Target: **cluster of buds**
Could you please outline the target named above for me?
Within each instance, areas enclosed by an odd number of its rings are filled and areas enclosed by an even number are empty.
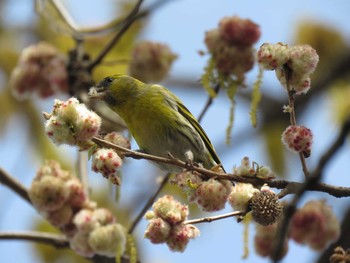
[[[118,169],[122,164],[122,156],[118,155],[118,153],[112,149],[101,148],[96,150],[92,154],[92,170],[97,173],[101,173],[104,177],[110,180],[113,184],[120,185],[120,178],[118,174]],[[121,134],[116,132],[112,132],[105,135],[103,139],[108,141],[116,145],[121,146],[125,148],[130,149],[131,145],[130,146],[130,141]]]
[[[291,125],[286,128],[282,135],[282,141],[286,148],[291,151],[293,152],[302,153],[305,157],[309,157],[311,153],[311,148],[313,140],[313,135],[310,129],[307,128],[303,126],[293,125]]]
[[[275,70],[276,76],[283,86],[298,95],[305,93],[310,89],[311,85],[310,75],[314,72],[319,61],[319,57],[315,49],[308,45],[297,45],[289,47],[285,44],[281,43],[274,44],[264,43],[260,48],[258,52],[258,62],[265,70]]]
[[[167,75],[170,70],[171,66],[173,62],[177,57],[171,50],[167,45],[159,43],[147,41],[144,41],[137,44],[132,51],[131,60],[129,67],[129,71],[130,75],[142,81],[147,83],[156,82],[162,81]]]
[[[232,189],[232,183],[226,180],[222,180],[210,179],[206,181],[201,179],[198,173],[189,171],[185,171],[176,175],[172,182],[180,187],[187,194],[189,202],[195,203],[201,207],[203,211],[212,212],[220,210],[224,208],[227,201],[229,195]]]
[[[120,255],[124,252],[126,240],[125,232],[122,226],[116,223],[115,218],[109,210],[102,208],[97,208],[96,203],[91,201],[88,197],[80,181],[69,172],[62,169],[57,161],[47,161],[39,170],[36,175],[29,190],[29,196],[32,203],[37,210],[41,214],[53,225],[61,230],[67,237],[73,250],[79,254],[90,258],[96,254],[110,257],[114,257],[118,248]]]
[[[330,206],[327,205],[324,200],[319,201],[310,201],[307,203],[293,215],[291,222],[290,229],[290,237],[297,242],[303,244],[307,244],[312,248],[316,250],[322,250],[332,241],[336,240],[340,233],[340,225],[338,220],[334,214]]]
[[[237,16],[226,17],[221,20],[217,29],[214,29],[206,32],[205,39],[205,43],[215,63],[217,71],[224,75],[235,75],[239,81],[243,81],[245,72],[249,71],[254,66],[254,52],[252,45],[258,41],[261,33],[258,25],[248,19],[243,19]]]
[[[148,211],[145,216],[145,218],[150,221],[145,232],[145,237],[155,244],[166,243],[172,251],[183,252],[188,244],[189,240],[198,236],[200,232],[194,225],[184,223],[188,215],[188,207],[178,202],[171,195],[165,195],[157,200],[153,205],[153,211]]]
[[[101,118],[95,113],[87,109],[85,105],[80,103],[76,98],[71,98],[66,101],[55,100],[53,110],[50,114],[45,113],[45,117],[47,120],[45,126],[46,133],[53,142],[58,145],[63,144],[74,145],[79,147],[82,149],[86,149],[91,146],[90,139],[97,135],[101,125]]]
[[[18,64],[12,72],[10,79],[11,90],[14,96],[18,99],[27,99],[31,94],[36,94],[41,98],[46,98],[60,92],[67,92],[68,88],[68,76],[66,68],[66,58],[53,46],[45,42],[40,42],[36,44],[28,47],[22,51]]]

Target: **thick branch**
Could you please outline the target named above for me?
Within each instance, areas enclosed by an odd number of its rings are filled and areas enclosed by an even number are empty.
[[[31,204],[31,200],[29,198],[28,192],[26,188],[18,181],[13,177],[11,176],[1,168],[0,169],[0,183],[4,184],[5,185],[15,192],[26,201]]]

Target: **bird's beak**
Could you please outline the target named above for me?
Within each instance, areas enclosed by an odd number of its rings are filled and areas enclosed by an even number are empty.
[[[98,87],[91,87],[89,91],[88,95],[90,99],[102,99],[106,94],[106,93],[105,89],[102,88],[97,86]]]

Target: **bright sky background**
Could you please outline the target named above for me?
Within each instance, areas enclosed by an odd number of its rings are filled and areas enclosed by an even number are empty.
[[[261,26],[262,36],[256,47],[265,42],[292,42],[296,26],[301,19],[321,22],[339,29],[348,37],[350,32],[349,21],[350,2],[346,0],[330,1],[331,0],[286,1],[267,0],[263,1],[243,0],[239,1],[227,0],[174,0],[167,4],[152,15],[141,38],[168,43],[179,56],[174,65],[171,76],[184,76],[189,78],[198,79],[204,66],[205,58],[199,56],[197,51],[204,49],[203,37],[205,31],[216,27],[220,19],[225,16],[238,15],[243,18],[249,18]],[[184,254],[170,252],[165,245],[153,245],[147,240],[141,241],[144,257],[141,262],[164,262],[170,263],[185,262],[240,262],[243,251],[243,228],[232,219],[227,219],[219,222],[199,225],[201,236],[191,241]],[[0,165],[28,186],[35,171],[32,165],[33,157],[25,155],[27,137],[18,129],[16,124],[23,121],[17,117],[7,129],[1,139]],[[0,185],[0,206],[3,212],[0,218],[0,231],[11,230],[31,230],[32,218],[39,218],[32,208],[5,188]],[[228,101],[221,96],[204,118],[203,125],[214,144],[223,142],[228,116]],[[80,23],[94,23],[111,15],[107,4],[114,0],[89,0],[85,1],[71,0],[70,5],[73,9],[72,16]],[[310,113],[302,122],[314,130],[316,152],[320,152],[327,147],[336,134],[336,127],[330,122],[331,116],[319,113]],[[0,253],[2,262],[32,263],[37,261],[26,242],[0,241]],[[257,137],[240,146],[239,151],[231,147],[230,155],[222,158],[225,167],[231,167],[235,164],[239,164],[241,158],[247,155],[260,163],[268,161]],[[343,172],[350,170],[349,156],[343,149],[339,154],[339,159],[326,169],[329,175],[326,181],[344,185],[350,185],[349,172],[346,177],[339,178]],[[7,8],[8,12],[6,19],[10,19],[11,23],[20,24],[30,20],[34,14],[31,0],[19,0],[11,3]],[[184,102],[196,117],[205,103],[206,95],[204,91],[200,93],[176,87],[170,87]],[[289,253],[283,262],[312,262],[314,254],[306,247],[290,242]],[[235,135],[244,127],[250,125],[246,106],[237,106],[236,119],[233,135],[233,146],[235,142]],[[251,254],[245,262],[269,262],[254,255],[253,238],[250,242]],[[330,202],[335,204],[335,212],[341,216],[342,206],[349,200],[342,200],[335,202],[335,198],[329,198]],[[142,236],[146,225],[145,220],[137,229],[138,235]],[[329,105],[326,97],[319,101],[321,108]],[[266,83],[275,83],[271,75],[267,74]],[[249,85],[254,82],[254,74],[246,81]],[[317,156],[310,161],[311,166],[318,160]],[[231,208],[227,207],[222,213],[229,212]],[[142,165],[131,161],[131,165]],[[320,122],[320,116],[325,119]]]

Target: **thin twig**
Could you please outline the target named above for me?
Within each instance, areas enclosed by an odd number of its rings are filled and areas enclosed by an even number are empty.
[[[17,180],[13,177],[11,176],[1,168],[0,169],[0,183],[4,184],[15,192],[26,201],[31,204],[31,201],[28,194],[28,191],[24,185],[23,185]]]
[[[214,99],[213,97],[209,95],[206,103],[203,109],[199,115],[198,118],[198,122],[201,122],[202,119],[212,103]],[[215,85],[214,89],[213,89],[215,93],[215,94],[219,94],[218,93],[220,89],[220,84],[216,84],[218,85]]]
[[[0,232],[0,240],[22,240],[36,242],[54,246],[54,247],[59,248],[67,248],[69,247],[69,243],[65,236],[63,235],[58,234],[48,233],[33,231],[30,231],[26,232]]]
[[[279,229],[272,258],[274,262],[278,262],[281,257],[282,249],[289,227],[290,221],[292,217],[296,210],[297,205],[304,194],[307,190],[316,185],[320,185],[319,182],[322,178],[323,171],[325,166],[345,142],[346,138],[350,131],[350,118],[348,118],[343,125],[341,130],[338,136],[329,149],[320,159],[319,163],[317,167],[313,173],[308,177],[304,183],[299,186],[292,200],[289,205],[285,208],[284,218]]]
[[[174,165],[186,169],[190,169],[197,172],[203,176],[209,178],[215,178],[219,180],[228,180],[234,182],[249,183],[256,186],[260,186],[266,184],[272,188],[283,189],[288,187],[289,191],[289,194],[293,194],[297,193],[300,188],[304,183],[302,183],[284,180],[265,180],[257,178],[240,176],[233,174],[224,174],[220,173],[200,167],[194,166],[189,167],[187,163],[175,158],[165,158],[147,154],[130,150],[96,137],[91,140],[101,146],[114,149],[117,151],[122,152],[124,156],[131,158],[138,159],[144,159],[152,161]],[[314,191],[324,192],[336,197],[346,197],[350,196],[350,187],[345,187],[335,186],[318,182],[308,186],[307,190]]]
[[[143,1],[144,0],[138,0],[138,1],[133,9],[127,17],[125,18],[124,23],[120,29],[117,33],[104,48],[101,52],[95,59],[95,60],[91,62],[88,66],[88,71],[91,71],[95,66],[99,64],[108,53],[121,38],[129,28],[134,22],[142,17],[143,16],[137,16],[137,14]],[[143,12],[144,16],[148,15],[148,12]]]
[[[208,223],[214,221],[223,219],[236,216],[241,216],[246,214],[246,212],[240,211],[235,211],[233,212],[221,215],[219,215],[211,217],[199,218],[200,219],[187,220],[183,223],[185,224],[193,224],[204,223]]]
[[[141,211],[133,222],[131,226],[128,231],[128,234],[132,234],[137,225],[140,221],[149,208],[150,207],[151,207],[158,195],[165,186],[167,183],[171,175],[171,173],[168,173],[163,179],[154,195],[150,198]]]

